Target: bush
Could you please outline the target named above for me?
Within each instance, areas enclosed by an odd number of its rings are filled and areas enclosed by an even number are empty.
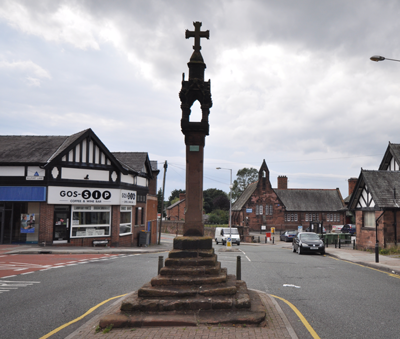
[[[228,224],[229,222],[229,211],[218,210],[214,210],[213,212],[209,214],[209,217],[208,222],[211,224]]]

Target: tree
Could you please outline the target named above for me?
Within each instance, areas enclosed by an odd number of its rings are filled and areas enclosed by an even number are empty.
[[[208,214],[212,212],[215,208],[213,204],[214,199],[218,197],[219,196],[223,196],[227,197],[227,194],[223,191],[215,188],[211,188],[204,191],[203,192],[203,208],[206,214]]]
[[[228,224],[229,222],[229,213],[228,211],[224,211],[219,209],[215,209],[209,216],[209,223],[212,224]]]
[[[173,201],[176,198],[180,199],[179,198],[180,193],[184,193],[187,191],[179,189],[176,189],[172,191],[170,196],[168,200],[171,206],[172,199]]]
[[[225,195],[220,195],[214,198],[213,203],[213,209],[218,209],[226,211],[228,211],[230,207],[230,203],[228,198],[225,193]]]
[[[258,173],[257,169],[253,168],[243,168],[239,170],[238,171],[236,175],[237,179],[233,181],[232,196],[233,201],[234,201],[242,194],[249,184],[250,184],[258,180]]]

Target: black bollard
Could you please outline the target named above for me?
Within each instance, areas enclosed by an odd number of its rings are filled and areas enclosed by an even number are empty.
[[[340,250],[341,247],[341,240],[339,237],[338,246]]]
[[[353,250],[355,250],[356,246],[356,242],[357,241],[353,240]]]
[[[337,248],[337,239],[335,239],[335,248]]]
[[[237,280],[241,280],[241,257],[239,256],[237,256],[237,260],[236,273]]]
[[[272,237],[272,244],[274,244],[274,237]]]
[[[158,274],[160,274],[160,271],[163,267],[163,256],[159,256],[158,265]]]
[[[375,245],[375,262],[378,263],[379,263],[379,245],[378,241]]]

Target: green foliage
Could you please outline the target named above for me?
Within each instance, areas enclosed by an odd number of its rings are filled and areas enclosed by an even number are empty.
[[[254,168],[243,168],[239,170],[238,169],[237,175],[236,173],[237,178],[233,183],[232,194],[232,198],[234,202],[243,192],[247,187],[250,184],[258,180],[258,172],[259,171]]]
[[[171,206],[172,199],[173,200],[177,198],[179,199],[179,194],[182,193],[186,193],[186,191],[184,190],[178,189],[176,189],[172,191],[170,197],[169,196],[168,200]]]
[[[396,246],[396,247],[387,248],[383,248],[379,249],[379,254],[384,255],[395,255],[400,254],[400,247]]]
[[[213,224],[228,224],[229,222],[229,211],[225,211],[218,209],[217,209],[213,211],[209,215],[208,223]]]
[[[208,214],[212,212],[215,208],[213,203],[214,199],[215,199],[220,196],[228,197],[226,193],[223,191],[215,188],[211,188],[204,191],[203,192],[203,208],[206,214]]]
[[[113,324],[111,324],[105,328],[102,333],[104,333],[105,334],[110,332],[113,327]]]

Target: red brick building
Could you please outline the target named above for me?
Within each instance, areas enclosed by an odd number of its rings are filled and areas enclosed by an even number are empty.
[[[186,196],[186,194],[184,193],[180,193],[179,196],[179,201],[176,202],[168,207],[167,206],[166,212],[166,216],[168,220],[175,221],[184,221],[185,219]]]
[[[357,240],[357,247],[373,249],[377,241],[380,247],[390,247],[398,245],[400,238],[400,227],[399,223],[400,217],[400,144],[393,144],[389,142],[387,149],[378,170],[366,170],[362,169],[357,181],[354,191],[349,201],[348,208],[354,213],[355,217]]]
[[[151,162],[146,152],[111,153],[91,129],[68,136],[0,136],[0,244],[17,243],[34,243],[55,245],[91,246],[94,241],[104,241],[113,246],[136,246],[139,232],[143,230],[151,230],[151,222],[157,219],[156,179],[159,172],[155,162]]]
[[[264,159],[259,171],[259,180],[249,185],[242,194],[232,206],[232,224],[239,225],[249,226],[251,231],[260,231],[262,226],[266,226],[267,231],[271,227],[275,227],[277,231],[294,230],[301,224],[304,228],[308,228],[311,222],[319,222],[328,230],[334,225],[343,225],[345,217],[344,203],[339,189],[288,189],[287,184],[288,180],[286,176],[278,176],[278,188],[272,188],[269,177],[269,170]]]

